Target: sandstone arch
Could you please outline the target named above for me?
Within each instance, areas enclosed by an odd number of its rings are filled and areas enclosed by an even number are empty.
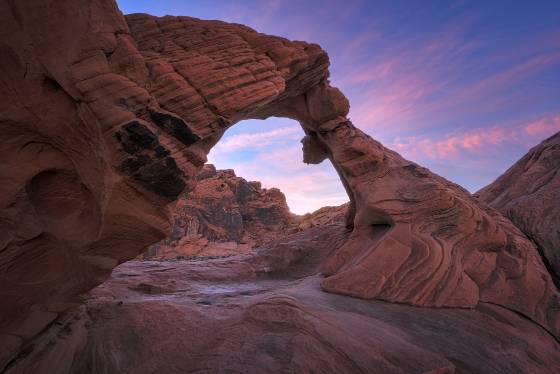
[[[0,196],[0,286],[1,310],[0,333],[18,343],[40,330],[86,290],[103,281],[114,266],[133,257],[164,236],[169,229],[167,208],[181,191],[194,188],[196,174],[227,127],[243,119],[283,116],[299,120],[305,132],[305,160],[314,163],[329,158],[336,168],[352,202],[347,224],[354,228],[351,237],[324,266],[324,290],[351,295],[426,306],[472,307],[484,300],[523,313],[558,337],[560,326],[558,293],[533,246],[510,222],[486,206],[473,200],[468,192],[387,149],[354,126],[347,117],[349,103],[339,91],[328,84],[328,56],[319,46],[260,34],[244,26],[182,17],[122,16],[113,1],[37,0],[22,2],[5,2],[0,5],[1,64],[0,68],[0,149],[2,189]],[[20,279],[39,270],[56,255],[56,266],[29,284]],[[65,207],[58,206],[56,189],[69,187],[74,200]],[[48,261],[34,255],[43,248]],[[52,222],[64,222],[62,226],[51,227]]]

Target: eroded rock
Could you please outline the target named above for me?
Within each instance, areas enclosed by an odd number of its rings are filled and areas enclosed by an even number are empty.
[[[258,246],[270,241],[287,232],[297,230],[297,217],[290,212],[283,193],[276,188],[262,189],[260,182],[249,182],[235,175],[234,170],[216,170],[212,164],[206,164],[197,177],[198,182],[194,190],[187,193],[179,199],[173,210],[173,228],[169,238],[153,246],[143,255],[143,259],[161,259],[183,257],[201,257],[224,256],[245,253]]]
[[[247,181],[241,177],[236,176],[233,170],[216,170],[212,164],[206,164],[197,176],[198,182],[195,189],[181,196],[173,209],[173,229],[168,238],[154,245],[140,257],[149,260],[220,257],[242,254],[296,232],[343,222],[348,204],[335,207],[324,207],[314,212],[299,216],[290,212],[284,194],[277,188],[262,188],[259,181]]]
[[[206,155],[230,124],[248,117],[248,113],[282,98],[299,95],[326,78],[329,57],[318,46],[259,34],[244,26],[184,17],[155,18],[147,15],[132,15],[124,18],[112,0],[92,1],[35,1],[0,3],[0,127],[0,177],[2,181],[0,188],[0,334],[13,334],[19,342],[18,326],[25,324],[31,309],[46,312],[63,310],[62,305],[73,305],[79,295],[105,280],[117,264],[135,257],[152,244],[164,238],[171,229],[168,205],[184,190],[192,190],[196,184],[196,175],[206,160]],[[43,327],[37,322],[36,333]]]
[[[508,220],[495,210],[478,201],[462,188],[401,157],[359,130],[348,120],[337,116],[345,111],[338,106],[345,104],[337,90],[316,90],[308,91],[307,96],[287,99],[274,108],[278,114],[297,119],[308,133],[314,134],[314,140],[330,151],[330,159],[338,172],[351,200],[347,217],[354,229],[349,239],[323,267],[326,278],[322,283],[324,290],[364,298],[373,298],[421,306],[474,307],[481,301],[491,302],[519,312],[536,321],[557,336],[560,330],[559,298],[558,293],[533,244]],[[331,101],[321,98],[322,112],[315,106],[312,111],[308,103],[314,103],[308,96],[327,91],[332,97]],[[272,114],[268,108],[261,114],[264,118]],[[334,118],[324,123],[316,119]]]
[[[132,261],[118,267],[108,282],[93,290],[87,297],[83,306],[65,315],[32,342],[26,356],[13,363],[5,373],[31,372],[38,374],[56,373],[189,372],[218,373],[232,371],[250,373],[320,372],[325,373],[523,373],[556,373],[560,363],[560,344],[543,329],[518,314],[492,304],[480,303],[472,310],[456,308],[420,308],[372,300],[345,297],[320,291],[317,266],[347,240],[348,232],[341,222],[337,225],[312,229],[292,235],[250,254],[220,260],[168,262]]]

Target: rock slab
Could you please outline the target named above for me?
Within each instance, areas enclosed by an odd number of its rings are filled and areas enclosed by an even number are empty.
[[[524,233],[536,243],[558,285],[560,285],[560,133],[556,133],[533,148],[523,157],[492,183],[476,193],[479,198],[498,210],[511,220]]]
[[[316,274],[322,258],[330,256],[346,240],[348,233],[341,223],[294,234],[248,255],[213,260],[168,262],[134,261],[118,266],[109,281],[90,292],[81,308],[61,316],[52,326],[31,342],[26,355],[11,363],[6,373],[62,374],[79,373],[178,373],[191,372],[214,373],[232,372],[255,373],[431,373],[509,373],[554,374],[560,367],[560,344],[542,328],[517,314],[496,305],[481,303],[474,309],[444,308],[421,308],[378,301],[353,298],[321,292],[319,288],[320,278]]]

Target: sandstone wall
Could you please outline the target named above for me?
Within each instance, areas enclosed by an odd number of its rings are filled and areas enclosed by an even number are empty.
[[[560,284],[560,133],[556,133],[533,148],[494,182],[477,192],[479,198],[498,210],[506,216],[530,238],[535,241],[558,285]]]

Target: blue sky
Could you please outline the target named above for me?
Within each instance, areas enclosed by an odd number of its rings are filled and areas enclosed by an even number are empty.
[[[304,1],[286,0],[251,1],[183,1],[119,0],[118,4],[123,13],[141,12],[156,15],[186,15],[204,19],[216,19],[245,24],[261,32],[320,44],[331,57],[331,82],[345,93],[351,104],[350,119],[360,128],[404,156],[461,185],[473,192],[491,182],[534,145],[560,129],[560,1],[361,1],[343,0]],[[328,163],[310,166],[302,164],[299,140],[303,134],[295,121],[274,118],[263,121],[244,121],[231,128],[208,158],[220,168],[232,168],[246,179],[261,180],[266,187],[278,186],[287,196],[289,205],[294,212],[301,213],[326,205],[340,204],[347,199],[336,175]]]

